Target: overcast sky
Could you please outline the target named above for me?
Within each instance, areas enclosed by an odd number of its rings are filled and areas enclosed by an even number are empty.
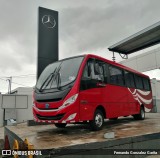
[[[12,89],[21,86],[34,86],[35,84],[37,49],[37,27],[38,8],[39,6],[59,11],[59,53],[60,59],[71,56],[87,53],[92,53],[111,59],[112,54],[106,49],[113,44],[159,21],[160,21],[160,1],[158,0],[85,0],[79,0],[81,1],[72,0],[0,0],[0,73],[0,92],[7,92],[8,88],[8,83],[5,77],[13,76],[13,80]]]

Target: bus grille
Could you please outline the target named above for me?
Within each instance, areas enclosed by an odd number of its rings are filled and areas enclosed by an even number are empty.
[[[36,114],[37,118],[41,120],[61,120],[63,118],[64,114],[59,114],[55,116],[42,116],[38,114]]]
[[[36,99],[37,102],[57,102],[62,100],[62,98],[57,98],[53,99]]]

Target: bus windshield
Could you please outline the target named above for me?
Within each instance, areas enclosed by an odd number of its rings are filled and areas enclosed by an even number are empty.
[[[58,89],[59,88],[73,82],[76,78],[78,73],[79,68],[83,59],[83,56],[79,57],[77,57],[71,58],[56,62],[47,66],[42,73],[39,78],[35,87],[41,91],[56,88]]]

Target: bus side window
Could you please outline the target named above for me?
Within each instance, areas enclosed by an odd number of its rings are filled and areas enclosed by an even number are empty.
[[[142,77],[135,75],[136,88],[139,89],[143,89],[143,86]]]
[[[103,66],[101,61],[96,61],[94,64],[94,70],[93,79],[98,80],[96,81],[104,82],[104,71]]]
[[[97,82],[96,76],[93,74],[95,74],[94,71],[94,59],[89,59],[87,62],[83,71],[83,76],[82,74],[80,89],[83,90],[94,88],[96,88]]]
[[[91,75],[92,71],[91,68],[91,64],[90,60],[88,60],[83,71],[83,74],[81,80],[80,86],[80,90],[84,90],[89,89],[90,85],[89,87],[89,84],[91,80]]]
[[[83,73],[82,79],[83,78],[87,79],[85,78],[91,78],[91,70],[89,65],[88,62],[85,66]]]
[[[150,86],[149,79],[145,78],[143,78],[143,80],[144,90],[150,91],[148,90],[150,90]]]
[[[104,75],[103,73],[104,77],[104,82],[107,83],[108,83],[108,65],[109,64],[103,63],[102,67],[103,69]]]
[[[134,74],[127,71],[124,71],[125,76],[125,80],[126,86],[131,88],[135,88],[134,75]]]
[[[117,85],[124,86],[124,82],[123,71],[122,70],[110,65],[109,67],[110,77],[110,83],[113,84]]]

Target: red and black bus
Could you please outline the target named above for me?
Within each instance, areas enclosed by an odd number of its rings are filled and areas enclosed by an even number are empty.
[[[101,129],[104,123],[104,119],[116,119],[119,117],[132,115],[136,119],[144,120],[145,116],[145,111],[149,112],[153,107],[152,93],[151,88],[150,81],[149,77],[141,73],[120,64],[114,62],[95,55],[88,54],[88,55],[77,56],[61,60],[47,66],[40,76],[37,82],[34,93],[33,98],[34,96],[33,115],[35,121],[40,122],[54,123],[56,127],[63,128],[70,123],[88,122],[91,126],[93,130],[97,130]]]

